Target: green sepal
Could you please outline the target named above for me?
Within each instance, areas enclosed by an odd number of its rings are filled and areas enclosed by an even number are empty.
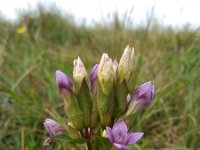
[[[67,116],[72,123],[75,128],[80,131],[84,128],[83,115],[83,113],[80,108],[76,98],[72,93],[68,98],[70,99],[65,99],[65,104],[64,109],[67,115]]]
[[[79,92],[78,92],[76,96],[77,98],[78,103],[80,108],[83,113],[84,128],[85,127],[90,127],[91,121],[91,116],[92,102],[91,97],[89,91],[89,87],[87,82],[85,78],[82,83],[82,85]]]
[[[129,93],[129,90],[127,84],[125,80],[122,80],[124,81],[120,84],[121,83],[117,83],[115,88],[116,92],[116,97],[115,95],[117,106],[116,108],[115,106],[115,115],[119,116],[123,114],[126,110],[127,106],[127,101],[126,101],[128,93]]]
[[[99,115],[97,103],[97,96],[96,91],[95,93],[91,95],[92,99],[92,103],[91,118],[91,127],[94,128],[97,126],[99,118]]]
[[[97,104],[100,118],[101,122],[102,125],[107,126],[105,125],[110,125],[112,120],[113,111],[114,107],[114,94],[112,92],[108,95],[105,95],[102,91],[101,87],[99,85],[97,88]]]
[[[103,94],[108,96],[112,90],[114,81],[114,76],[111,75],[108,81],[105,81],[104,78],[99,77],[98,80],[98,84],[99,84],[101,88],[103,93],[105,93]]]
[[[69,136],[74,139],[78,139],[82,137],[81,136],[80,132],[71,126],[67,124],[66,123],[65,129],[66,129]]]

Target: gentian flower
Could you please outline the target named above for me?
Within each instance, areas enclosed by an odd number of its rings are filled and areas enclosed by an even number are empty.
[[[47,119],[49,118],[45,119],[44,123],[43,121],[44,126],[47,131],[49,135],[49,136],[53,138],[55,136],[63,133],[64,132],[64,128],[59,124],[55,121],[51,119]]]
[[[55,76],[56,74],[56,83],[58,88],[61,93],[64,91],[62,90],[67,90],[69,92],[73,91],[72,90],[72,83],[68,76],[66,74],[59,70],[57,70]]]
[[[120,119],[121,120],[119,120],[114,124],[112,128],[108,127],[106,127],[106,129],[107,135],[111,143],[119,150],[126,150],[128,149],[128,145],[131,144],[135,143],[142,137],[144,133],[140,132],[128,133],[128,128],[124,121]]]
[[[134,94],[135,94],[133,98],[128,103],[128,107],[126,115],[127,116],[131,114],[133,114],[139,111],[144,106],[148,104],[153,100],[154,96],[154,85],[150,82],[152,81],[147,81],[149,82],[144,83],[137,88],[135,89]]]
[[[154,85],[150,82],[152,81],[149,81],[139,86],[135,91],[135,95],[136,101],[142,101],[145,105],[148,104],[153,100],[154,96]]]

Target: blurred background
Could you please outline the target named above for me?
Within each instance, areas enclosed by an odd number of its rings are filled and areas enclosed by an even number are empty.
[[[200,2],[197,0],[137,0],[133,1],[129,0],[112,0],[108,1],[104,0],[76,0],[72,1],[68,0],[18,0],[14,1],[10,0],[0,0],[0,129],[0,150],[11,150],[60,149],[55,145],[48,147],[43,147],[43,142],[47,135],[43,125],[44,118],[52,118],[60,122],[65,115],[63,108],[63,102],[56,87],[54,73],[58,68],[72,77],[73,60],[80,56],[85,64],[89,73],[93,65],[99,61],[103,52],[108,53],[111,58],[119,60],[125,46],[129,44],[135,48],[135,67],[132,80],[130,82],[131,87],[134,88],[144,82],[150,80],[154,83],[156,91],[156,96],[154,101],[144,110],[133,118],[135,125],[133,131],[144,131],[145,135],[140,142],[132,146],[132,149],[139,150],[196,150],[200,149],[200,87],[200,21],[199,17],[200,11]]]

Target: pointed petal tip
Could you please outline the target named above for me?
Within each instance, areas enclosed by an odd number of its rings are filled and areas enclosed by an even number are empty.
[[[128,139],[128,143],[126,144],[131,144],[135,143],[139,140],[141,139],[144,134],[143,132],[135,132],[130,134],[129,133]]]

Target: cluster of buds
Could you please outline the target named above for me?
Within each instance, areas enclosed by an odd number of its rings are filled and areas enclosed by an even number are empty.
[[[100,63],[95,65],[94,65],[89,76],[83,63],[79,56],[74,62],[73,76],[71,80],[66,74],[59,70],[56,71],[56,84],[64,100],[64,108],[68,121],[71,125],[70,132],[72,128],[85,139],[88,149],[92,149],[95,142],[98,138],[94,138],[101,134],[101,132],[106,129],[109,141],[118,149],[128,149],[127,145],[136,142],[142,137],[143,133],[139,132],[128,134],[128,129],[126,123],[120,118],[125,118],[136,113],[153,100],[154,96],[154,85],[149,81],[139,86],[133,92],[129,87],[129,83],[133,70],[134,49],[128,46],[127,46],[124,51],[120,60],[119,63],[115,60],[113,61],[108,55],[104,53],[101,58]],[[51,127],[52,121],[45,120],[44,124],[50,136],[52,137],[61,132],[54,131],[58,129],[63,132],[64,128],[58,127]]]

